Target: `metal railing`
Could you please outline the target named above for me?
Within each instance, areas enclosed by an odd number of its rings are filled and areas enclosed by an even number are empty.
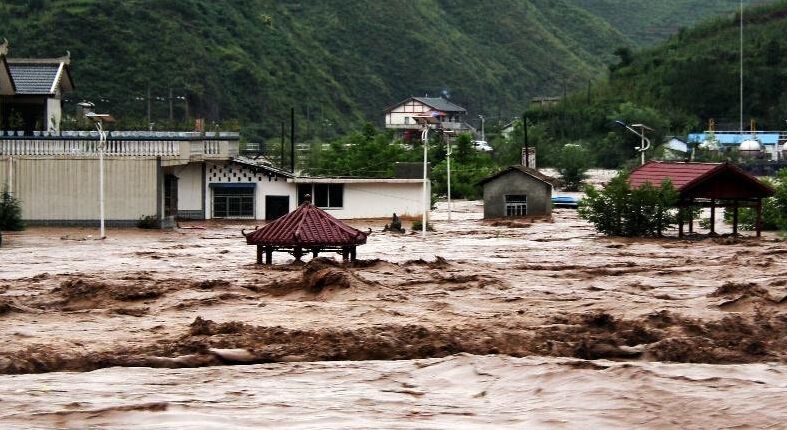
[[[216,159],[231,158],[238,155],[239,137],[237,133],[150,132],[123,131],[109,133],[104,151],[104,155],[119,157],[155,157],[189,159],[211,158]],[[36,136],[18,136],[0,135],[0,156],[71,157],[86,157],[99,155],[99,137],[97,132],[79,131],[65,131],[55,135],[47,133]]]

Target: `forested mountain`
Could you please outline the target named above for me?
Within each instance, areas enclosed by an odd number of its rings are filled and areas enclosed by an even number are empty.
[[[677,14],[688,23],[708,10],[696,7],[700,0],[641,2],[635,7],[620,7],[622,1],[604,0],[429,0],[407,1],[318,0],[189,0],[167,1],[137,0],[6,0],[0,4],[0,36],[10,39],[12,57],[59,56],[70,50],[78,92],[70,96],[70,104],[85,98],[122,119],[127,126],[144,126],[149,88],[152,100],[152,120],[163,127],[169,115],[167,99],[171,88],[175,99],[174,119],[198,115],[222,124],[239,123],[253,139],[278,135],[279,122],[287,117],[290,106],[296,107],[304,137],[330,138],[364,121],[380,122],[383,108],[410,95],[445,94],[474,113],[507,118],[523,109],[532,96],[557,94],[586,86],[589,79],[604,78],[614,50],[644,40],[627,26],[631,20]]]

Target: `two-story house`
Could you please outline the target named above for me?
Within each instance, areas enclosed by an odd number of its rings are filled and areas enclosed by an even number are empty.
[[[420,125],[414,120],[413,116],[424,115],[431,115],[438,118],[440,128],[460,132],[474,132],[473,128],[464,122],[467,110],[442,97],[411,97],[385,109],[385,128],[397,130],[397,136],[407,140],[416,139],[419,135]]]

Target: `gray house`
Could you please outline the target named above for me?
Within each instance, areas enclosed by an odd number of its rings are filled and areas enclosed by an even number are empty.
[[[552,207],[551,198],[553,183],[553,179],[533,169],[522,166],[513,166],[483,180],[479,184],[483,186],[484,206],[484,218],[525,217],[547,216],[551,214]]]

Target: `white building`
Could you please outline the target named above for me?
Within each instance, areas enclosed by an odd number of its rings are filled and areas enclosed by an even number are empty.
[[[310,194],[315,204],[338,218],[386,218],[394,214],[416,217],[422,214],[422,179],[328,178],[297,177],[268,163],[239,156],[237,133],[114,132],[109,135],[105,155],[105,172],[106,218],[109,225],[134,225],[142,217],[193,219],[249,219],[272,220],[293,210]],[[92,225],[98,223],[98,137],[96,132],[63,132],[56,135],[38,136],[0,136],[0,189],[8,188],[22,203],[23,218],[30,224],[69,225]]]
[[[385,128],[399,130],[406,139],[415,136],[420,128],[419,124],[412,118],[416,116],[430,114],[439,119],[439,127],[459,132],[468,131],[475,131],[472,127],[464,122],[467,111],[463,108],[442,97],[437,98],[423,97],[411,97],[403,101],[387,108],[385,112]]]

